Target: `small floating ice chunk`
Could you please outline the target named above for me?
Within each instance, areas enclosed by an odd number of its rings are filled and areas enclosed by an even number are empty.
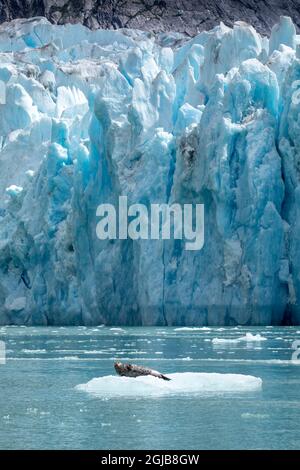
[[[115,327],[116,328],[110,328],[110,331],[120,332],[124,332],[125,330],[124,329]]]
[[[46,351],[45,349],[22,349],[22,352],[28,354],[43,353],[47,352]]]
[[[38,412],[38,410],[39,409],[30,407],[26,409],[26,414],[37,414]]]
[[[200,331],[211,330],[211,328],[207,327],[182,327],[178,328],[175,328],[174,332],[175,331]]]
[[[75,361],[79,360],[81,359],[77,356],[63,356],[65,357],[57,358],[58,360]]]
[[[250,333],[246,333],[246,335],[242,337],[236,338],[213,338],[212,343],[215,344],[225,344],[229,343],[246,342],[259,342],[267,340],[268,339],[264,337],[259,334],[255,335],[254,335]]]
[[[94,396],[103,398],[104,397],[152,397],[169,395],[200,394],[209,392],[213,393],[228,392],[247,392],[260,390],[262,386],[262,380],[257,377],[247,375],[235,374],[205,373],[198,373],[187,372],[183,373],[166,374],[172,380],[167,382],[151,376],[146,376],[134,378],[113,376],[112,375],[92,379],[88,383],[77,385],[75,389],[86,392]]]
[[[242,413],[241,417],[244,419],[265,419],[269,418],[269,416],[268,414],[250,413]]]

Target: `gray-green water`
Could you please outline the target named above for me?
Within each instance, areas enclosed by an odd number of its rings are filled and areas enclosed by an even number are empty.
[[[285,327],[188,329],[162,328],[134,328],[112,329],[105,327],[34,328],[18,327],[1,327],[0,339],[6,343],[7,362],[0,366],[0,449],[255,449],[300,449],[300,366],[291,362],[293,341],[300,339],[300,328]],[[76,389],[76,385],[85,383],[96,377],[114,375],[113,362],[115,358],[140,364],[144,364],[168,374],[176,372],[193,372],[245,374],[259,377],[263,380],[262,390],[223,392],[219,390],[156,396],[148,393],[135,397],[110,397],[108,388],[106,396],[95,396]],[[265,341],[243,341],[214,344],[212,338],[236,339],[245,336],[246,332],[263,336]]]

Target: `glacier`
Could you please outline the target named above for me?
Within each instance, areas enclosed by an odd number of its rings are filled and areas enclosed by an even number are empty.
[[[300,39],[290,18],[282,16],[269,37],[259,35],[251,25],[239,21],[231,28],[221,24],[190,39],[176,33],[153,34],[136,30],[90,30],[80,24],[57,26],[40,17],[0,24],[0,324],[35,325],[172,325],[180,326],[300,324]],[[202,251],[185,251],[181,240],[99,240],[96,235],[96,208],[101,203],[117,204],[120,195],[126,195],[131,203],[203,203],[205,207],[205,242]]]

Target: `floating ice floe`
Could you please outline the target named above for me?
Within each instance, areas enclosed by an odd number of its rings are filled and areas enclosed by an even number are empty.
[[[46,349],[22,349],[22,351],[21,352],[26,354],[30,354],[45,353],[46,351]]]
[[[84,384],[76,385],[76,389],[98,397],[122,398],[127,397],[143,397],[147,398],[151,397],[171,395],[201,394],[212,393],[235,392],[248,392],[261,390],[262,382],[261,378],[247,375],[237,374],[203,373],[198,373],[186,372],[182,373],[166,374],[172,380],[168,382],[149,376],[133,378],[112,376],[113,375],[95,378]]]
[[[246,335],[242,337],[234,338],[213,338],[212,341],[213,344],[225,344],[229,343],[248,342],[259,342],[267,340],[268,339],[264,337],[259,334],[254,335],[251,333],[246,333]]]
[[[244,419],[267,419],[271,416],[269,414],[253,413],[242,413],[241,417]]]
[[[208,327],[181,327],[179,328],[175,328],[174,332],[175,331],[208,331],[212,329]]]

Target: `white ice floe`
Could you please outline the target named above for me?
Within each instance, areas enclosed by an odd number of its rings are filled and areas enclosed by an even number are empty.
[[[241,417],[244,419],[266,419],[270,417],[270,415],[269,414],[251,413],[242,413]]]
[[[259,334],[255,335],[252,334],[247,332],[245,336],[236,338],[213,338],[212,343],[215,344],[225,344],[229,343],[246,342],[259,342],[267,340],[268,339],[264,337]]]
[[[42,353],[46,353],[46,349],[22,349],[21,353],[22,352],[28,354]]]
[[[205,373],[198,373],[187,372],[181,373],[167,374],[171,381],[166,381],[150,376],[139,377],[135,378],[112,376],[113,375],[95,378],[84,384],[77,385],[75,389],[86,392],[94,396],[101,397],[121,398],[126,397],[154,397],[158,396],[192,394],[232,392],[247,392],[260,390],[262,386],[262,382],[261,378],[247,375],[235,374]]]
[[[175,331],[199,331],[203,330],[201,331],[207,331],[212,329],[208,327],[178,327],[180,328],[175,328],[174,332]]]

